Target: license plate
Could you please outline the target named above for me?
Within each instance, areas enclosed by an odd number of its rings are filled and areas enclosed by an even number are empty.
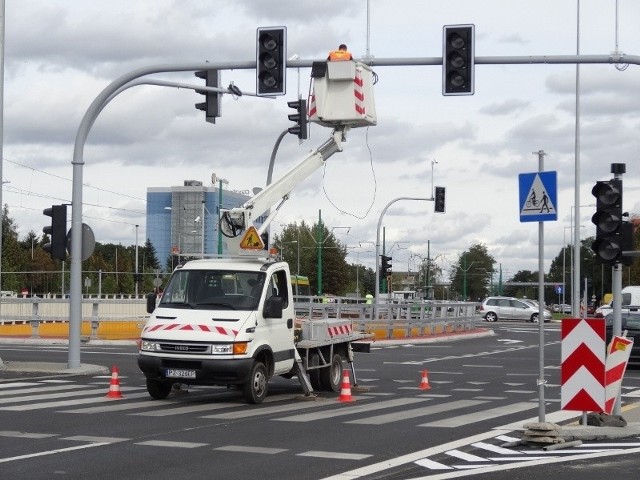
[[[187,378],[196,379],[196,370],[172,369],[165,369],[165,377],[170,378]]]

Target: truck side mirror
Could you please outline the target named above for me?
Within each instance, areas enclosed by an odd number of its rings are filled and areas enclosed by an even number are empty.
[[[284,301],[282,297],[272,296],[266,300],[263,309],[263,318],[283,318],[283,307]]]
[[[156,305],[157,295],[154,293],[150,293],[146,295],[146,307],[147,313],[152,314],[155,309]]]

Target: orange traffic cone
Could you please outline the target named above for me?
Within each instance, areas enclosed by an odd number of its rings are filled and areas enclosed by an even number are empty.
[[[109,390],[106,396],[107,398],[116,399],[122,399],[123,397],[121,393],[118,374],[119,372],[117,367],[113,365],[112,370]]]
[[[349,371],[345,368],[343,371],[343,378],[341,390],[338,400],[342,402],[353,402],[354,400],[351,394],[351,388],[349,375]]]
[[[419,384],[419,389],[423,390],[427,390],[432,388],[429,384],[428,377],[428,373],[427,369],[422,371],[422,376],[420,386]]]

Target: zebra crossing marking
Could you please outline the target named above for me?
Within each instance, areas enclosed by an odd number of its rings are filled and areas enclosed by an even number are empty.
[[[112,402],[113,399],[102,397],[97,398],[93,397],[71,400],[66,399],[58,401],[54,401],[44,402],[27,405],[19,405],[0,407],[0,411],[28,411],[49,408],[66,407],[72,405],[77,405],[104,402]],[[147,396],[147,393],[129,393],[126,398],[138,398]],[[105,394],[105,389],[100,389],[98,390],[90,390],[84,391],[84,394],[95,393]],[[79,395],[83,392],[72,392]],[[53,398],[60,398],[57,396]]]
[[[394,422],[400,420],[415,418],[422,416],[433,415],[444,412],[452,411],[457,409],[480,405],[487,402],[472,400],[462,400],[446,403],[438,404],[411,410],[405,410],[400,412],[380,415],[344,422],[350,424],[380,425]]]
[[[430,399],[412,398],[400,398],[396,399],[388,400],[362,405],[352,406],[348,408],[343,408],[329,412],[325,411],[319,412],[314,412],[273,419],[275,421],[298,422],[308,422],[317,420],[361,413],[388,408],[413,404],[415,403],[428,401]],[[406,411],[401,412],[404,415]]]
[[[0,397],[5,397],[22,395],[33,394],[50,391],[54,388],[58,392],[66,390],[72,390],[76,389],[87,388],[83,385],[63,385],[54,387],[51,386],[42,386],[27,388],[23,388],[14,390],[0,391]],[[0,398],[0,403],[3,403],[15,401],[16,400],[10,399],[5,400],[2,398]],[[32,396],[27,398],[38,400],[37,397]],[[68,394],[65,393],[60,395],[63,396]]]
[[[502,406],[482,411],[439,420],[423,424],[417,425],[420,427],[438,427],[453,428],[478,422],[528,410],[536,408],[536,404],[531,402],[521,402],[513,404]]]

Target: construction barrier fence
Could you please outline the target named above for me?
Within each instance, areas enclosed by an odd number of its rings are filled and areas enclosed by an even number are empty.
[[[416,337],[468,331],[476,328],[476,323],[481,319],[476,310],[476,304],[467,302],[404,302],[377,304],[373,303],[360,303],[338,297],[331,297],[331,303],[320,297],[296,297],[294,302],[297,319],[351,318],[354,330],[370,334],[377,340],[410,337]],[[69,298],[3,298],[0,302],[0,338],[22,337],[41,338],[69,338]],[[116,298],[83,298],[81,334],[84,340],[99,339],[103,340],[126,339],[138,339],[149,315],[146,311],[146,299],[129,296]]]

